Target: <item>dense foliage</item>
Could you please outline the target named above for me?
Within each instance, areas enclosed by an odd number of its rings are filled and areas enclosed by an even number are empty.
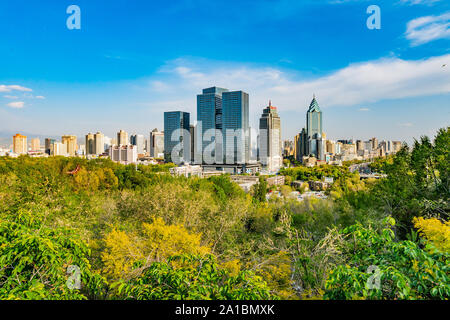
[[[374,161],[370,165],[373,171],[386,174],[386,178],[361,180],[359,174],[349,172],[349,166],[292,167],[281,171],[286,177],[286,185],[279,187],[282,197],[273,197],[266,201],[267,183],[262,175],[248,195],[226,175],[202,179],[170,176],[169,168],[174,165],[127,166],[116,164],[106,159],[89,160],[63,157],[39,158],[0,158],[0,299],[381,299],[449,299],[449,198],[450,128],[439,130],[433,141],[423,136],[410,149],[405,145],[396,155]],[[327,192],[328,199],[307,199],[301,202],[288,197],[292,189],[289,183],[295,180],[318,180],[324,177],[333,177],[335,182]],[[381,286],[366,285],[376,276]],[[69,173],[79,166],[81,171],[73,175]],[[80,286],[75,286],[79,274]]]

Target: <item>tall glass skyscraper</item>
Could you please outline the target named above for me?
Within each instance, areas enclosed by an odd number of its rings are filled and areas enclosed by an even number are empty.
[[[314,96],[307,111],[306,120],[306,131],[303,127],[302,131],[296,138],[296,159],[300,161],[303,156],[307,155],[311,155],[315,156],[318,160],[324,160],[324,144],[325,144],[323,131],[322,120],[322,113],[320,109],[314,94]]]
[[[315,96],[314,96],[307,113],[307,134],[309,139],[316,139],[322,137],[323,130],[322,123],[322,113],[316,100]]]
[[[323,136],[322,123],[322,113],[320,109],[314,94],[313,99],[309,107],[307,114],[307,120],[308,150],[308,154],[313,154],[316,158],[320,160],[324,160],[323,153],[322,134]]]
[[[224,141],[224,148],[225,152],[224,159],[226,164],[245,164],[249,162],[250,141],[249,122],[249,95],[242,91],[235,91],[231,92],[222,92],[222,121]]]
[[[191,143],[190,136],[190,113],[180,111],[164,112],[164,158],[166,162],[172,162],[179,164],[186,162],[190,162],[190,147]]]
[[[222,95],[224,92],[228,92],[228,89],[216,87],[202,89],[202,94],[197,95],[197,128],[196,132],[197,136],[195,140],[196,147],[195,162],[200,164],[202,163],[209,162],[222,163],[223,159],[222,130],[223,126],[222,103]],[[211,154],[211,159],[204,159],[204,153],[206,149],[206,154]]]
[[[281,145],[281,122],[276,107],[272,106],[271,101],[269,101],[269,106],[264,109],[261,117],[259,127],[260,131],[258,151],[258,160],[271,171],[278,171],[282,164]]]

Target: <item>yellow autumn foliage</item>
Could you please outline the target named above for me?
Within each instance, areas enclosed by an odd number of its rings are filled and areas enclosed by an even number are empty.
[[[268,285],[277,295],[283,299],[297,299],[296,294],[292,287],[291,278],[291,261],[288,252],[284,251],[277,252],[279,253],[271,255],[267,261],[261,267],[257,272],[266,281]]]
[[[227,270],[231,277],[232,276],[237,276],[241,270],[241,264],[239,260],[237,259],[235,259],[221,264],[221,268]]]
[[[422,217],[412,219],[417,230],[418,229],[420,234],[433,244],[438,249],[443,252],[450,253],[450,221],[443,223],[439,220],[435,218],[425,219]]]
[[[152,224],[143,223],[143,230],[145,237],[144,241],[145,251],[145,256],[149,259],[155,261],[161,261],[175,255],[186,254],[204,255],[210,253],[210,248],[206,246],[201,246],[201,234],[196,234],[190,233],[185,229],[183,225],[165,225],[163,218],[156,218]]]
[[[122,231],[114,229],[105,237],[105,249],[102,255],[105,275],[113,279],[129,277],[132,271],[133,265],[137,262],[141,262],[143,266],[147,266],[154,262],[159,262],[164,261],[172,256],[183,254],[205,255],[211,252],[210,246],[201,246],[201,234],[196,234],[190,233],[185,229],[183,225],[166,225],[162,218],[156,218],[152,224],[143,223],[142,228],[142,235],[139,237],[133,234],[128,234]]]
[[[102,259],[104,266],[104,273],[109,277],[114,279],[130,273],[133,263],[144,258],[142,247],[140,242],[134,242],[126,232],[114,229],[105,237],[105,249],[102,253]]]

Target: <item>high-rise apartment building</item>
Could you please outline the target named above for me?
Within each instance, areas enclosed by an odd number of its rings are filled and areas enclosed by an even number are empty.
[[[249,162],[250,154],[249,105],[249,94],[242,91],[235,91],[231,92],[222,92],[222,125],[224,152],[224,163],[229,164],[244,164]]]
[[[13,152],[17,154],[25,154],[28,152],[27,141],[27,137],[23,135],[19,134],[17,134],[13,136]]]
[[[65,135],[63,136],[62,137],[62,144],[66,145],[67,149],[67,155],[71,157],[76,155],[76,152],[78,148],[77,143],[77,137],[73,135]]]
[[[49,155],[51,154],[52,146],[56,141],[55,139],[47,138],[45,140],[45,153]]]
[[[336,142],[331,140],[327,140],[326,143],[326,152],[333,155],[336,154]]]
[[[144,154],[145,152],[145,139],[144,135],[138,134],[134,135],[132,135],[130,139],[131,144],[136,146],[137,148],[137,153],[140,154]]]
[[[31,141],[31,151],[40,151],[40,139],[38,138],[33,138]]]
[[[378,139],[374,137],[375,138],[370,139],[372,145],[371,148],[372,146],[372,150],[376,150],[378,147],[379,146]]]
[[[402,142],[400,141],[395,141],[391,142],[393,143],[393,152],[395,153],[399,151],[400,151],[400,150],[402,146]]]
[[[103,133],[99,132],[97,132],[94,136],[94,152],[96,155],[100,155],[104,153],[105,151],[105,137]]]
[[[295,141],[285,140],[283,143],[283,156],[285,157],[294,156],[295,154],[295,144],[294,146]]]
[[[191,156],[190,147],[191,142],[190,137],[190,113],[180,111],[164,112],[164,158],[166,162],[173,162],[177,164],[188,163],[191,161],[190,156]]]
[[[197,95],[197,128],[196,147],[195,162],[200,164],[207,162],[223,163],[223,131],[222,93],[230,91],[228,89],[216,87],[202,89],[202,94]],[[208,159],[204,159],[205,149]]]
[[[365,150],[364,149],[364,142],[361,140],[357,140],[356,143],[356,150],[357,152]]]
[[[85,154],[87,155],[91,155],[95,154],[95,147],[94,134],[90,133],[89,132],[86,136],[85,149]]]
[[[305,128],[303,128],[301,132],[297,135],[295,136],[294,141],[294,155],[296,160],[300,162],[302,161],[303,157],[308,156],[308,137]]]
[[[125,165],[132,164],[137,162],[137,147],[133,145],[123,145],[119,146],[115,145],[110,147],[108,151],[110,159],[115,162],[117,162]]]
[[[157,158],[164,158],[164,132],[159,132],[157,128],[155,128],[150,134],[149,145],[149,149],[150,157]]]
[[[51,144],[50,155],[55,156],[68,156],[67,149],[67,144],[61,143],[56,141]]]
[[[129,141],[128,134],[126,131],[122,130],[120,130],[117,134],[117,145],[129,145]]]
[[[259,135],[258,158],[262,165],[267,167],[269,171],[278,171],[282,166],[281,143],[281,125],[280,118],[278,115],[276,107],[272,106],[271,101],[269,101],[269,106],[264,109],[260,119],[259,130]]]

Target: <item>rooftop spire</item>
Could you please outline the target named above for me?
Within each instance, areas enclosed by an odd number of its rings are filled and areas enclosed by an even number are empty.
[[[308,110],[309,112],[314,111],[320,112],[321,111],[317,102],[315,94],[313,94],[313,100],[312,100]]]
[[[271,100],[269,100],[269,107],[273,106],[271,104]]]

